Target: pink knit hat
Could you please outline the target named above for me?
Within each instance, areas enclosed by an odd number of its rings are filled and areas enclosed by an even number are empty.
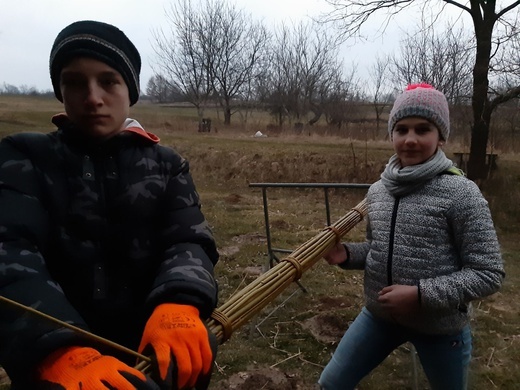
[[[438,129],[443,140],[447,141],[450,133],[449,107],[445,95],[430,85],[425,83],[411,84],[407,86],[406,90],[397,97],[389,116],[388,125],[388,131],[391,139],[394,126],[398,121],[407,117],[421,117],[433,123]]]

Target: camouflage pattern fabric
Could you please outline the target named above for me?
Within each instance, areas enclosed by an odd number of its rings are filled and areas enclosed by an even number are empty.
[[[124,132],[99,145],[80,138],[72,128],[63,128],[49,134],[18,134],[4,138],[0,144],[0,291],[2,295],[133,349],[137,348],[146,319],[156,305],[163,302],[191,304],[198,308],[203,318],[208,317],[217,303],[217,287],[212,270],[219,257],[212,233],[201,211],[200,199],[190,175],[188,162],[173,150],[155,143],[134,133]],[[62,329],[33,315],[0,304],[0,365],[4,367],[14,384],[26,381],[31,368],[52,350],[67,344],[92,344],[70,330]],[[135,359],[104,350],[103,346],[94,346],[127,362],[135,363]]]

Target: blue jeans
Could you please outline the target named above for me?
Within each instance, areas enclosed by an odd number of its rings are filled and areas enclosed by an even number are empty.
[[[429,335],[421,334],[398,325],[377,319],[364,307],[361,312],[345,333],[331,359],[323,371],[319,380],[320,387],[325,390],[343,390],[354,389],[357,384],[386,358],[391,352],[404,343],[409,342],[414,345],[424,370],[432,389],[452,390],[463,390],[467,388],[467,377],[469,365],[471,359],[472,341],[470,327],[466,326],[460,333],[453,335]]]

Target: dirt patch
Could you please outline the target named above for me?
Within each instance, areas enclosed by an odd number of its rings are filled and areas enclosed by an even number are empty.
[[[259,276],[265,272],[265,270],[263,266],[250,266],[244,268],[244,273],[249,275],[258,277]]]
[[[240,246],[245,244],[256,243],[262,243],[266,242],[266,236],[258,233],[251,233],[235,236],[231,240],[238,245],[233,245],[222,247],[218,250],[220,255],[228,257],[237,254],[240,250]]]
[[[315,339],[323,343],[332,344],[338,343],[343,335],[348,326],[343,318],[341,318],[331,313],[323,313],[312,317],[302,322],[301,323],[302,328],[310,332]]]
[[[232,238],[232,241],[239,243],[249,243],[262,242],[266,242],[266,236],[258,233],[248,233],[250,234],[245,234],[236,236]]]
[[[238,194],[234,193],[232,194],[230,194],[223,199],[229,204],[237,204],[241,202],[242,198],[242,196]]]
[[[317,307],[318,314],[299,323],[303,329],[311,333],[315,339],[322,343],[329,344],[337,344],[340,340],[348,327],[348,322],[345,318],[338,314],[338,309],[342,309],[352,306],[351,302],[349,303],[347,298],[343,297],[331,297],[328,296],[320,298]]]
[[[263,368],[255,368],[244,372],[240,372],[231,376],[227,379],[211,384],[211,390],[318,390],[320,386],[304,384],[298,376],[283,372],[275,368],[269,367]]]
[[[279,219],[280,220],[275,220],[271,221],[271,227],[276,229],[279,230],[290,230],[290,225],[287,221]]]
[[[334,297],[326,296],[324,297],[320,297],[319,300],[319,310],[321,311],[336,310],[339,308],[344,308],[352,305],[352,301],[345,297]]]
[[[218,249],[218,251],[221,256],[225,256],[228,257],[233,255],[239,252],[240,250],[241,249],[237,246],[226,246],[228,247],[223,247]]]

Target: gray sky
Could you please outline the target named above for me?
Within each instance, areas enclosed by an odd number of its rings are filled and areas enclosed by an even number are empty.
[[[173,0],[0,0],[0,87],[5,83],[17,86],[35,87],[39,90],[51,90],[51,85],[48,73],[48,60],[50,49],[57,34],[67,25],[77,20],[92,19],[114,24],[126,33],[141,53],[143,65],[141,76],[141,89],[144,90],[149,79],[152,75],[153,52],[151,46],[153,29],[166,26],[164,10]],[[251,13],[253,17],[264,21],[267,26],[273,25],[283,21],[287,23],[297,23],[311,15],[317,15],[328,10],[328,4],[323,0],[229,0],[245,11]],[[345,63],[361,65],[369,58],[375,58],[373,47],[378,44],[366,43],[361,47],[347,49]]]

